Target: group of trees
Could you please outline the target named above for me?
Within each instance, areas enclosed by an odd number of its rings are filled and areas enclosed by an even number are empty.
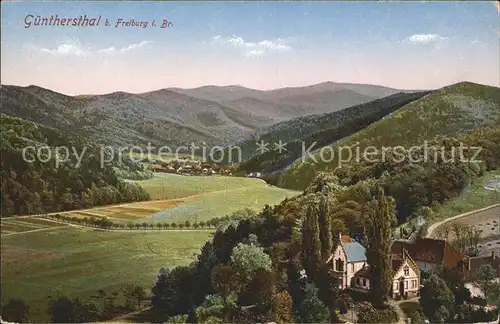
[[[399,223],[420,218],[430,219],[434,207],[461,193],[468,184],[487,170],[500,168],[500,129],[485,128],[456,138],[438,138],[435,142],[449,148],[460,141],[466,145],[483,147],[480,164],[446,161],[446,154],[441,158],[423,163],[395,163],[389,159],[384,163],[362,163],[349,165],[330,172],[318,174],[302,195],[286,200],[274,207],[266,206],[258,215],[227,224],[224,229],[216,232],[212,240],[206,243],[196,261],[188,266],[174,268],[160,275],[153,289],[152,308],[159,320],[168,320],[174,322],[183,318],[193,319],[202,313],[199,308],[228,307],[236,312],[225,312],[219,321],[251,322],[272,320],[260,305],[272,306],[259,298],[275,294],[290,295],[293,321],[311,321],[311,317],[301,315],[304,309],[309,309],[310,316],[318,316],[313,322],[338,321],[338,312],[346,307],[337,290],[338,285],[325,263],[326,259],[335,247],[339,233],[347,233],[367,248],[368,262],[373,272],[373,309],[365,309],[367,317],[393,319],[394,313],[386,302],[389,296],[392,274],[390,251],[394,226]],[[231,274],[236,269],[231,256],[236,247],[249,239],[254,234],[259,246],[272,259],[271,270],[256,276],[263,282],[268,279],[272,284],[260,284],[261,288],[275,287],[272,293],[261,294],[259,290],[252,291],[247,298],[242,289],[230,285],[240,281],[231,279],[224,288],[214,278],[233,278]],[[224,275],[211,273],[215,269],[220,269]],[[414,319],[423,318],[424,314],[414,314]],[[251,257],[244,267],[251,267]],[[303,269],[307,275],[305,279],[301,274]],[[221,299],[214,299],[217,294]]]
[[[483,306],[487,304],[492,305],[496,305],[497,311],[488,311],[481,307],[474,307],[470,292],[464,285],[466,281],[464,275],[463,268],[459,267],[452,269],[442,269],[440,273],[435,273],[430,275],[424,274],[423,286],[420,292],[421,296],[420,301],[423,313],[431,322],[442,323],[446,322],[463,323],[490,322],[497,318],[500,305],[500,284],[494,281],[496,275],[494,270],[488,263],[480,267],[474,277],[474,284],[484,292]]]
[[[132,180],[145,180],[150,179],[153,177],[153,173],[151,170],[137,171],[132,171],[124,169],[116,168],[114,170],[118,178]]]
[[[114,154],[116,162],[113,169],[117,177],[122,179],[135,180],[145,180],[153,178],[153,172],[146,167],[141,162],[147,163],[147,161],[138,161],[132,157],[132,156],[116,152]]]
[[[1,212],[2,216],[35,214],[77,209],[100,205],[148,200],[149,196],[140,186],[119,180],[113,169],[114,160],[108,163],[102,163],[100,148],[80,137],[76,137],[25,120],[0,114],[1,135],[0,152],[2,157],[0,174],[1,186]]]
[[[351,232],[363,236],[363,219],[369,219],[370,208],[364,209],[352,200],[356,197],[364,197],[371,207],[381,211],[371,217],[373,227],[365,240],[372,242],[371,248],[386,251],[390,243],[391,224],[395,222],[394,202],[384,195],[383,189],[372,183],[356,188],[343,188],[326,175],[317,179],[306,193],[296,198],[286,200],[274,207],[267,206],[257,217],[249,217],[216,232],[213,239],[207,242],[197,260],[190,265],[161,272],[153,289],[152,308],[158,319],[173,321],[196,318],[198,322],[210,322],[206,314],[213,307],[219,310],[209,316],[218,316],[218,321],[247,322],[277,321],[270,309],[287,309],[283,316],[294,321],[323,323],[339,321],[339,312],[350,302],[342,302],[343,297],[339,296],[337,280],[329,273],[330,266],[325,263],[335,246],[340,233]],[[382,253],[373,254],[373,264],[387,264],[387,256]],[[387,286],[387,273],[381,270],[378,287]],[[388,243],[376,246],[375,242],[382,236]],[[387,306],[383,302],[376,312],[387,312]],[[380,235],[383,228],[387,232]],[[306,276],[301,275],[304,268]],[[383,300],[387,300],[388,288],[386,295]]]
[[[62,295],[58,295],[54,297],[49,297],[46,312],[52,323],[83,323],[109,320],[116,317],[142,308],[142,303],[146,300],[147,294],[143,286],[130,284],[125,286],[118,290],[108,293],[103,290],[99,290],[95,295],[88,299],[72,298]],[[13,298],[6,301],[2,306],[2,319],[8,321],[19,323],[25,323],[34,322],[33,318],[40,315],[32,312],[28,304],[22,299]]]
[[[140,223],[136,222],[120,223],[114,222],[106,217],[99,217],[95,216],[85,217],[78,217],[59,213],[55,214],[50,214],[45,216],[59,221],[77,224],[79,225],[105,229],[128,230],[164,230],[187,229],[194,229],[213,228],[223,231],[229,226],[236,226],[240,220],[256,216],[256,214],[253,210],[247,209],[243,209],[232,214],[221,217],[213,218],[207,221],[191,222],[187,220],[183,222],[167,222],[163,223],[159,222],[153,223],[144,222]]]
[[[500,129],[493,127],[485,127],[453,137],[438,137],[418,149],[406,150],[404,155],[412,157],[410,161],[400,162],[400,157],[393,151],[385,151],[385,158],[372,162],[364,160],[353,162],[340,168],[335,169],[330,173],[338,178],[338,184],[345,186],[352,186],[364,181],[376,180],[384,189],[386,193],[395,199],[397,220],[399,224],[415,218],[423,207],[435,207],[460,194],[472,182],[483,175],[485,171],[500,169]],[[464,149],[461,155],[459,151],[460,146],[468,148],[481,148],[479,155],[477,149]]]
[[[440,239],[449,240],[453,246],[462,252],[470,256],[476,256],[479,252],[479,244],[481,240],[481,230],[474,226],[461,223],[457,222],[453,222],[448,226],[444,226],[440,227],[436,233],[436,237]]]

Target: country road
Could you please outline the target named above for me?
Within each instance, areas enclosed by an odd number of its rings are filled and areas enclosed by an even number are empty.
[[[51,230],[63,228],[68,227],[66,226],[58,226],[56,227],[42,228],[20,232],[10,233],[6,234],[2,234],[2,237],[18,235],[22,234],[26,234],[34,232],[46,231]],[[67,223],[66,225],[68,225]]]
[[[448,222],[464,217],[469,216],[474,214],[492,209],[497,207],[500,206],[500,202],[499,204],[490,205],[490,206],[479,209],[464,213],[451,217],[447,218],[443,220],[433,224],[428,228],[427,232],[426,237],[431,238],[432,238],[432,235],[438,227]]]

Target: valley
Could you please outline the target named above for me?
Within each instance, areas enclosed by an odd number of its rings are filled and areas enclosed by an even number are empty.
[[[155,285],[160,268],[183,271],[181,266],[196,267],[215,244],[222,244],[220,253],[224,253],[225,236],[245,230],[242,223],[253,228],[270,248],[276,244],[293,244],[290,225],[303,216],[305,206],[316,206],[324,195],[335,197],[338,205],[331,215],[338,226],[357,234],[364,200],[362,192],[378,184],[398,200],[394,211],[402,225],[412,215],[420,213],[426,179],[434,179],[430,187],[434,221],[486,206],[498,200],[494,190],[485,190],[498,173],[498,153],[494,149],[498,139],[499,112],[496,105],[500,89],[469,83],[461,83],[433,91],[399,91],[377,87],[327,84],[319,86],[284,89],[267,92],[239,89],[241,97],[225,88],[212,87],[187,91],[176,89],[154,91],[138,95],[119,93],[102,96],[69,97],[39,88],[1,87],[9,97],[7,109],[2,115],[2,133],[9,144],[2,149],[13,159],[2,164],[14,172],[2,174],[7,181],[2,190],[3,205],[14,217],[2,217],[2,304],[13,298],[22,298],[31,306],[30,318],[39,321],[50,320],[45,310],[49,299],[59,295],[102,303],[102,295],[113,296],[116,305],[126,302],[126,289],[132,282],[146,290],[139,307],[155,306],[154,295],[148,289]],[[449,169],[436,161],[425,161],[420,165],[346,160],[344,168],[335,168],[341,157],[325,162],[300,161],[302,144],[313,145],[312,157],[318,158],[318,151],[327,147],[414,145],[426,140],[438,144],[443,138],[483,146],[484,165],[454,165]],[[64,180],[75,161],[70,160],[53,164],[28,164],[19,158],[24,143],[54,147],[63,144],[75,144],[79,148],[95,141],[108,145],[134,144],[137,149],[117,161],[111,158],[105,168],[96,176],[79,169]],[[244,154],[242,163],[217,163],[187,154],[176,155],[142,154],[141,147],[152,140],[162,140],[175,146],[174,137],[177,144],[198,138],[210,144],[240,146]],[[287,151],[255,153],[253,146],[257,140],[287,142]],[[339,95],[349,97],[357,89],[364,89],[350,107],[332,105]],[[483,253],[497,248],[494,234],[484,232]],[[463,224],[490,223],[494,220],[489,213],[480,219],[464,217]],[[311,101],[320,114],[306,116],[308,96],[317,96],[317,101]],[[85,168],[98,168],[95,152],[88,161],[81,160]],[[20,201],[24,195],[31,195],[33,208],[27,209]],[[46,110],[42,115],[25,105],[30,101]],[[56,179],[53,187],[37,181],[50,176]],[[29,170],[31,178],[17,177],[18,170]],[[137,128],[136,120],[160,128]],[[459,194],[466,182],[478,178],[477,182],[468,186],[465,193]],[[383,90],[387,96],[366,102]],[[64,199],[46,199],[65,194]],[[457,179],[443,179],[453,173]],[[67,104],[78,108],[69,112]],[[59,201],[59,205],[49,205],[49,201]],[[18,191],[18,183],[27,188]],[[71,138],[65,134],[74,129]]]
[[[248,324],[321,323],[362,324],[497,323],[500,319],[500,62],[499,30],[500,1],[249,2],[115,1],[102,2],[24,1],[1,1],[0,168],[0,323],[153,323]],[[79,18],[91,18],[90,24],[80,24]]]
[[[48,296],[54,296],[61,292],[70,297],[91,298],[100,290],[110,293],[126,286],[133,274],[140,272],[140,276],[134,279],[135,283],[145,287],[150,286],[161,267],[169,268],[187,264],[194,260],[200,249],[216,230],[215,226],[196,228],[170,227],[166,229],[156,225],[166,223],[205,222],[217,217],[226,216],[246,208],[258,211],[268,204],[273,205],[288,197],[293,197],[299,193],[268,186],[262,179],[216,176],[184,176],[158,173],[150,180],[131,181],[142,186],[155,200],[56,213],[73,219],[71,222],[55,219],[48,214],[1,218],[2,268],[2,298],[24,298],[33,309],[32,317],[38,321],[48,321],[47,316],[44,312]],[[107,218],[119,227],[107,231],[76,222],[74,219]],[[159,213],[171,213],[171,217],[155,217]]]

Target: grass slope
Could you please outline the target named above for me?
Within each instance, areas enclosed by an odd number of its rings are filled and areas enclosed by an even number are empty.
[[[213,191],[226,190],[245,187],[258,186],[265,186],[265,181],[253,178],[217,176],[186,176],[173,174],[159,173],[155,173],[153,179],[134,181],[146,190],[150,195],[153,200],[175,199]]]
[[[1,237],[2,267],[2,302],[10,298],[24,298],[36,313],[39,308],[38,316],[34,319],[39,322],[48,321],[44,313],[48,295],[54,296],[59,292],[71,296],[91,297],[100,289],[108,291],[130,283],[143,285],[147,289],[152,285],[160,268],[186,264],[193,260],[195,254],[210,236],[210,231],[142,233],[113,233],[90,231],[69,227],[46,231],[7,236]]]
[[[423,145],[425,140],[430,140],[439,135],[452,135],[487,125],[500,125],[500,111],[498,103],[500,102],[500,88],[476,84],[468,82],[463,82],[446,87],[410,103],[379,121],[348,137],[336,142],[328,147],[328,151],[323,149],[324,155],[321,159],[321,150],[315,151],[303,161],[299,159],[281,175],[278,184],[283,187],[297,189],[304,189],[319,171],[333,169],[339,166],[339,149],[358,145],[361,155],[366,147],[371,146],[378,148],[402,145],[408,148],[414,145]]]
[[[241,164],[240,169],[248,172],[259,171],[267,174],[285,167],[302,155],[303,144],[306,148],[313,144],[318,148],[327,145],[362,129],[411,102],[421,98],[430,92],[419,92],[417,93],[400,93],[366,103],[350,107],[336,112],[318,115],[309,115],[274,124],[262,130],[257,142],[263,141],[269,143],[281,141],[286,144],[286,151],[280,152],[272,149],[262,154],[255,155]],[[255,141],[248,141],[241,144],[243,152],[247,154],[254,154]]]
[[[249,208],[258,211],[262,209],[266,204],[271,205],[277,204],[286,198],[298,195],[301,192],[282,189],[267,185],[253,186],[205,193],[193,198],[187,198],[183,203],[179,205],[154,214],[144,219],[138,220],[138,222],[183,222],[187,220],[191,222],[204,221],[217,217],[221,217],[245,208]]]
[[[446,204],[439,206],[435,213],[432,221],[435,222],[464,213],[483,208],[495,204],[500,203],[500,192],[491,190],[485,190],[485,186],[495,179],[500,176],[500,170],[497,170],[488,172],[474,183],[468,187],[466,191],[459,196],[447,202]]]

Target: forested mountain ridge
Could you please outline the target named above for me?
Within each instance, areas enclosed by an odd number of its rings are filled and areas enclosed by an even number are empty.
[[[337,111],[352,106],[378,99],[401,92],[415,92],[413,91],[399,90],[382,86],[365,84],[345,83],[338,83],[329,81],[307,86],[288,87],[269,90],[257,90],[235,85],[229,86],[205,86],[191,89],[169,88],[169,90],[201,99],[212,101],[234,109],[241,113],[250,113],[254,116],[262,119],[261,126],[269,125],[287,119],[313,114],[318,114]]]
[[[73,135],[18,118],[0,114],[1,147],[1,169],[0,173],[1,185],[1,213],[2,217],[13,215],[24,215],[85,208],[98,205],[145,200],[149,199],[148,194],[140,187],[134,184],[126,183],[118,179],[112,167],[117,165],[118,161],[101,165],[101,152],[100,148],[83,137]],[[59,147],[59,158],[55,156]]]
[[[423,145],[425,140],[430,140],[439,135],[446,135],[451,136],[486,126],[493,126],[500,127],[500,88],[467,82],[462,82],[439,89],[420,99],[413,101],[394,112],[348,137],[334,143],[328,147],[329,151],[338,152],[340,147],[349,147],[359,143],[359,149],[362,153],[366,147],[370,146],[379,148],[401,146],[408,148],[415,145]],[[330,159],[317,159],[322,150],[316,150],[302,162],[302,158],[295,162],[281,174],[274,175],[275,184],[288,188],[301,189],[306,188],[318,172],[335,169],[339,164],[339,159],[338,155]]]
[[[304,145],[307,149],[311,144],[316,149],[332,143],[359,131],[412,101],[419,99],[430,93],[426,91],[413,93],[398,93],[366,103],[350,107],[339,111],[317,115],[309,115],[273,124],[260,130],[255,138],[239,144],[242,149],[244,158],[239,168],[247,172],[259,171],[268,174],[285,167],[301,156]],[[255,142],[263,141],[269,143],[281,141],[286,144],[286,151],[279,152],[272,148],[268,151],[260,154],[255,152]]]
[[[205,142],[207,146],[232,144],[239,142],[252,135],[259,129],[275,122],[309,114],[339,110],[355,104],[366,102],[396,91],[395,89],[368,85],[344,85],[327,82],[318,85],[263,91],[234,86],[222,87],[210,86],[193,89],[164,89],[137,94],[118,92],[102,95],[91,95],[69,96],[36,86],[22,87],[18,86],[2,85],[0,90],[2,98],[2,112],[8,115],[19,117],[47,126],[85,136],[101,144],[117,146],[145,145],[150,142],[155,146],[167,145],[172,148],[183,146],[189,146],[191,142],[200,143]]]
[[[252,132],[247,126],[239,124],[225,114],[223,107],[216,103],[204,102],[187,97],[181,100],[177,97],[183,96],[172,92],[165,96],[160,103],[139,95],[120,92],[97,96],[81,96],[75,97],[67,96],[45,89],[33,86],[27,87],[7,86],[3,85],[1,89],[2,101],[2,112],[9,115],[27,119],[40,124],[87,137],[101,144],[117,146],[145,145],[149,142],[156,146],[168,145],[174,147],[204,141],[210,144],[228,143],[229,139],[243,137]]]

